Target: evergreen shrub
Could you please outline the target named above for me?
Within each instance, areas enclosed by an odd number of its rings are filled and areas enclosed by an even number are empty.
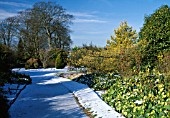
[[[60,52],[59,53],[56,58],[55,65],[55,66],[57,69],[61,69],[65,67],[67,64],[67,56],[66,52],[62,51]]]

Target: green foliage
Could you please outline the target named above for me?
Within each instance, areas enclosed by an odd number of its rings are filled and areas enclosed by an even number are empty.
[[[84,67],[88,69],[88,71],[95,72],[95,71],[99,71],[101,62],[101,59],[99,58],[98,57],[102,48],[98,48],[95,46],[91,45],[87,46],[89,45],[83,45],[83,47],[76,48],[75,47],[71,53],[71,55],[69,57],[69,66],[73,66],[77,68]]]
[[[128,23],[126,22],[121,22],[120,27],[115,30],[114,31],[115,37],[113,36],[111,36],[111,40],[108,40],[107,43],[107,47],[114,48],[115,48],[115,50],[119,53],[120,51],[118,50],[122,48],[126,48],[130,47],[135,43],[136,43],[137,36],[136,31],[131,28],[133,27],[128,26]]]
[[[157,58],[159,59],[157,60],[155,70],[159,71],[158,72],[163,74],[167,76],[170,76],[170,51],[165,51],[162,53],[158,54]]]
[[[119,75],[114,74],[116,75],[113,74],[103,74],[105,75],[102,74],[100,75],[98,75],[94,76],[93,83],[94,83],[92,87],[96,90],[107,90],[116,82],[116,78],[123,78]]]
[[[149,69],[153,69],[155,66],[158,59],[157,57],[158,55],[159,54],[166,50],[170,50],[170,9],[168,5],[164,5],[161,7],[152,14],[146,17],[145,18],[144,24],[142,29],[141,30],[139,34],[139,40],[146,43],[142,44],[144,46],[141,48],[142,54],[143,52],[143,57],[142,61],[144,62],[143,65],[146,66],[148,65],[151,68]]]
[[[69,58],[69,65],[72,66],[73,66],[77,68],[77,67],[81,67],[82,66],[78,61],[83,58],[86,54],[86,50],[84,49],[78,49],[80,50],[75,50],[72,52],[71,53],[71,54]]]
[[[28,59],[25,65],[25,68],[28,69],[36,69],[40,67],[41,65],[41,63],[39,59],[30,58],[29,61]]]
[[[101,73],[118,72],[123,76],[132,75],[133,72],[129,73],[129,69],[130,71],[135,65],[136,70],[139,70],[140,58],[139,54],[138,56],[137,46],[133,45],[136,43],[137,35],[135,30],[132,30],[132,27],[128,26],[127,22],[122,22],[120,25],[120,27],[118,29],[114,30],[115,34],[115,37],[111,36],[111,40],[107,41],[107,45],[105,49],[98,48],[92,45],[89,46],[85,45],[81,48],[74,48],[69,59],[70,59],[70,65],[76,67],[85,67],[89,70],[88,71],[96,73]]]
[[[94,80],[96,80],[95,77],[95,75],[93,74],[84,74],[86,75],[82,75],[72,80],[83,84],[89,85],[87,86],[92,87],[94,87],[92,86],[96,84]]]
[[[66,62],[67,58],[67,53],[63,51],[60,51],[57,56],[55,63],[55,67],[58,69],[62,69],[63,68],[67,65],[67,60]]]
[[[105,51],[103,52],[106,53],[109,58],[110,56],[110,61],[111,59],[113,63],[109,65],[112,65],[112,69],[114,66],[114,71],[120,72],[119,73],[123,76],[127,76],[128,73],[129,75],[129,70],[135,66],[136,66],[136,56],[135,58],[134,53],[137,54],[136,50],[136,46],[135,44],[137,39],[137,35],[136,31],[132,29],[133,28],[129,26],[127,22],[122,22],[119,27],[115,30],[114,29],[115,36],[111,36],[111,39],[107,41],[107,51]],[[107,60],[107,59],[108,58],[104,59]]]
[[[114,30],[115,35],[108,41],[105,49],[95,50],[88,48],[79,48],[75,47],[71,53],[69,60],[71,66],[78,67],[85,67],[91,72],[97,75],[105,74],[101,76],[94,76],[92,80],[89,80],[85,77],[80,76],[87,80],[80,79],[80,81],[93,81],[89,86],[94,88],[96,90],[107,90],[103,97],[104,101],[105,101],[110,105],[127,117],[162,117],[162,118],[170,116],[170,95],[169,91],[170,87],[170,37],[170,8],[166,5],[155,11],[152,15],[146,17],[144,25],[139,34],[139,39],[137,42],[137,35],[135,30],[132,30],[132,27],[128,26],[127,22],[120,23],[120,27]],[[122,76],[113,76],[109,73],[119,74]],[[88,82],[81,82],[86,84]]]
[[[56,57],[56,62],[55,66],[57,69],[61,69],[64,68],[64,61],[63,63],[64,59],[63,61],[61,54],[58,54],[57,59]]]
[[[80,48],[76,46],[72,48],[73,53],[74,52],[80,49]]]
[[[163,76],[149,76],[141,74],[141,75],[134,78],[126,78],[122,79],[118,78],[113,78],[116,80],[115,81],[105,94],[101,97],[111,106],[114,107],[117,111],[122,113],[124,116],[129,117],[166,117],[170,116],[169,108],[170,100],[170,95],[169,90],[170,86],[168,78],[164,78]]]

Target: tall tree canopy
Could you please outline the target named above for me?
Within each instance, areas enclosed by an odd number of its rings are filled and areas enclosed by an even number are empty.
[[[143,26],[139,34],[139,39],[141,42],[145,42],[142,47],[143,47],[142,51],[143,55],[144,53],[143,60],[145,63],[145,65],[147,65],[151,67],[151,70],[155,65],[156,60],[157,62],[157,56],[161,54],[162,54],[162,52],[166,50],[170,50],[170,9],[168,5],[164,5],[161,7],[152,14],[148,16],[145,17],[144,25]]]
[[[66,40],[69,36],[68,32],[69,33],[70,32],[69,27],[70,22],[71,24],[71,18],[72,20],[73,16],[66,13],[65,9],[62,8],[62,7],[51,2],[46,3],[44,2],[38,2],[40,3],[35,3],[32,9],[30,9],[30,13],[31,19],[29,20],[32,20],[33,24],[37,25],[43,30],[47,37],[48,41],[48,46],[49,48],[58,47],[62,47],[62,41]]]

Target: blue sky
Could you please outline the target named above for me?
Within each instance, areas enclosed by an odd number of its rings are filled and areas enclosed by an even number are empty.
[[[87,44],[92,43],[98,46],[102,46],[102,47],[106,45],[106,41],[108,38],[109,40],[111,35],[113,35],[113,31],[118,27],[119,27],[121,21],[127,21],[129,25],[133,27],[138,33],[143,25],[144,21],[144,16],[151,14],[162,5],[166,4],[170,6],[170,0],[51,0],[49,1],[55,2],[60,5],[67,10],[67,12],[75,16],[75,18],[72,25],[71,24],[71,29],[73,32],[71,33],[71,37],[73,41],[73,45],[71,46],[80,46],[83,44]],[[0,20],[2,20],[7,17],[11,16],[16,15],[18,11],[25,10],[23,9],[29,8],[36,2],[43,1],[41,0],[0,0]],[[49,0],[42,0],[47,2]]]

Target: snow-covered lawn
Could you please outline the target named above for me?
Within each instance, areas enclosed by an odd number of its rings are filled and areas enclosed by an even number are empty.
[[[50,68],[48,69],[33,69],[27,70],[23,69],[17,70],[19,69],[14,69],[14,71],[19,71],[17,72],[28,74],[31,76],[32,80],[32,84],[27,86],[21,93],[16,101],[11,107],[9,111],[11,116],[11,118],[26,118],[30,117],[35,118],[51,118],[56,117],[60,118],[64,117],[73,118],[78,118],[87,117],[79,107],[76,102],[74,98],[75,95],[78,99],[79,103],[85,108],[90,110],[94,116],[98,117],[107,118],[112,118],[123,117],[112,108],[103,101],[101,99],[94,91],[87,86],[83,84],[78,83],[65,78],[55,76],[56,73],[59,72],[67,71],[67,68],[63,69],[58,69]]]

